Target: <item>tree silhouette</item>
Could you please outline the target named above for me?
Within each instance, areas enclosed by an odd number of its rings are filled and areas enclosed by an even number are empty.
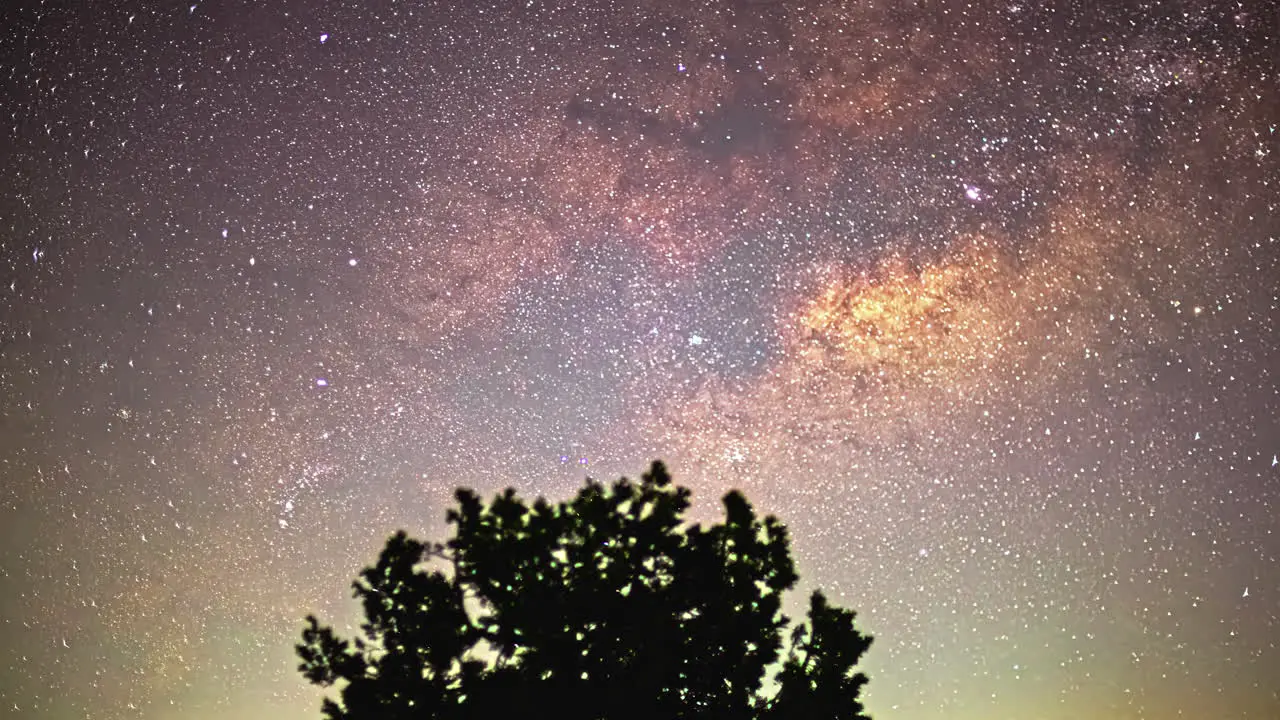
[[[376,564],[362,571],[353,588],[366,616],[361,637],[346,641],[309,615],[298,650],[304,677],[321,687],[339,684],[340,702],[326,697],[322,711],[331,720],[471,719],[500,720],[513,717],[552,717],[565,720],[657,720],[666,718],[732,720],[867,720],[858,698],[867,676],[853,670],[872,640],[855,629],[853,611],[831,606],[819,591],[811,596],[807,623],[795,627],[771,693],[764,692],[765,676],[781,655],[787,618],[781,613],[782,594],[797,582],[786,528],[772,516],[759,520],[744,496],[735,490],[724,497],[725,521],[707,528],[682,523],[691,491],[673,486],[664,465],[656,461],[637,486],[624,478],[608,488],[590,480],[571,502],[552,505],[541,499],[528,506],[509,489],[486,506],[469,489],[456,491],[457,507],[446,516],[457,532],[447,544],[424,544],[400,532],[389,539]]]

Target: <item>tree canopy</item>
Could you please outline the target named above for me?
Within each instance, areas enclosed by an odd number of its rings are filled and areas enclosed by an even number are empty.
[[[456,535],[446,543],[423,543],[400,532],[390,538],[374,566],[363,569],[353,587],[366,615],[359,637],[344,639],[310,615],[297,650],[305,678],[320,686],[338,686],[339,699],[325,698],[322,712],[332,720],[501,719],[522,716],[569,720],[746,719],[867,720],[858,697],[868,678],[854,669],[872,641],[855,628],[855,612],[834,606],[818,591],[809,598],[808,620],[786,633],[790,621],[782,612],[782,593],[797,583],[786,527],[771,515],[760,520],[744,496],[735,490],[723,497],[725,521],[706,528],[683,521],[691,491],[673,485],[665,467],[656,461],[637,485],[624,478],[607,487],[589,480],[572,501],[553,505],[540,498],[529,505],[509,489],[485,505],[474,492],[461,488],[447,517]]]

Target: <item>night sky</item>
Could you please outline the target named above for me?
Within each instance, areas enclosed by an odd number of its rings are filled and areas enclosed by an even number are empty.
[[[791,527],[804,591],[820,585],[870,632],[868,710],[879,720],[1280,718],[1280,153],[1276,6],[1261,2],[604,0],[98,3],[17,1],[0,10],[0,716],[23,719],[294,720],[319,717],[319,694],[298,675],[293,651],[307,611],[344,624],[357,618],[348,583],[396,528],[439,540],[455,486],[566,498],[585,480],[636,476],[658,457],[694,492],[698,519],[717,517],[719,496],[734,486]]]

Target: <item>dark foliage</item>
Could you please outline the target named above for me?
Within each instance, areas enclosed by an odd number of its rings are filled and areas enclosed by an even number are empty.
[[[457,533],[446,545],[426,545],[399,532],[353,585],[366,613],[361,638],[345,641],[310,616],[298,649],[302,672],[315,685],[340,687],[340,701],[325,699],[324,714],[333,720],[486,719],[552,717],[564,720],[747,719],[865,720],[858,697],[867,677],[853,670],[871,640],[856,630],[853,611],[831,606],[820,592],[812,595],[807,623],[795,627],[784,656],[782,638],[789,621],[781,612],[781,594],[797,582],[786,528],[772,516],[759,520],[745,498],[735,490],[724,497],[725,522],[706,528],[681,524],[691,493],[674,486],[662,463],[655,463],[637,486],[624,478],[608,487],[589,481],[572,502],[552,506],[540,499],[529,506],[509,490],[486,505],[468,489],[456,492],[458,506],[447,514]],[[782,656],[772,691],[764,691],[765,676]]]

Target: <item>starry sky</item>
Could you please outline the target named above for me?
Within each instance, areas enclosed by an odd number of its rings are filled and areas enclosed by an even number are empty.
[[[308,611],[345,624],[357,619],[348,583],[397,527],[438,540],[455,486],[566,498],[588,477],[635,476],[658,457],[695,493],[694,517],[716,518],[718,497],[734,486],[791,526],[804,589],[820,586],[878,638],[865,659],[868,710],[879,720],[1160,720],[1181,717],[1280,718],[1280,268],[1277,7],[1264,2],[838,0],[319,0],[81,3],[15,1],[0,13],[0,716],[24,719],[316,719],[319,694],[298,675],[292,649]]]

